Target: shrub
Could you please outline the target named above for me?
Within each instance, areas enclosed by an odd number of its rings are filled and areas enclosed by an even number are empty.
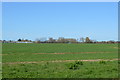
[[[75,63],[71,63],[67,65],[68,68],[74,70],[76,70],[80,68],[80,65],[83,65],[83,62],[77,61],[73,62]]]
[[[101,61],[98,63],[102,64],[106,64],[106,61]]]
[[[118,60],[118,64],[120,64],[120,60]]]
[[[79,65],[83,65],[83,62],[79,61],[74,62]]]

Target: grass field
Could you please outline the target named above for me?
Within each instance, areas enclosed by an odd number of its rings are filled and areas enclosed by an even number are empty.
[[[59,43],[53,44],[55,43],[49,44],[44,44],[26,43],[28,44],[22,43],[5,43],[3,44],[2,45],[3,49],[2,53],[3,69],[3,78],[117,78],[118,76],[118,61],[116,60],[118,57],[118,44],[57,44]],[[108,61],[111,60],[113,61]]]

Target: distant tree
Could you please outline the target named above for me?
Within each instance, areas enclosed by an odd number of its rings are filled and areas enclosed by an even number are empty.
[[[72,43],[77,43],[77,40],[73,38],[69,38],[64,40],[67,42]]]
[[[110,40],[110,41],[107,42],[109,43],[115,43],[115,41],[114,40]]]
[[[12,40],[9,40],[9,42],[12,42]]]
[[[35,43],[40,43],[41,42],[39,38],[38,37],[35,41]]]
[[[29,42],[32,42],[32,40],[29,40]]]
[[[55,43],[57,41],[51,37],[52,38],[49,38],[48,42],[53,43]]]
[[[8,41],[4,40],[1,42],[5,43]]]
[[[64,43],[65,42],[65,38],[63,37],[59,37],[57,41],[57,42]]]
[[[42,42],[44,42],[48,40],[44,37],[41,37],[40,40]]]
[[[2,40],[5,41],[7,40]]]
[[[27,39],[23,40],[26,41],[30,41]]]
[[[80,39],[81,42],[85,42],[85,40],[82,36]]]
[[[97,40],[90,40],[92,41],[90,42],[97,43]]]
[[[18,41],[23,41],[20,39],[18,39]]]
[[[91,43],[92,41],[88,38],[90,37],[86,37],[85,42],[87,43]]]
[[[77,43],[77,40],[73,38],[69,38],[59,37],[57,41],[57,42],[62,43]]]

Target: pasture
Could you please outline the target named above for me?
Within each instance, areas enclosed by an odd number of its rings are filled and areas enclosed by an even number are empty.
[[[56,43],[52,43],[46,44],[48,43],[43,44],[29,43],[3,43],[2,46],[2,63],[3,61],[2,68],[2,77],[5,78],[117,78],[118,76],[118,44],[84,44],[68,44]]]

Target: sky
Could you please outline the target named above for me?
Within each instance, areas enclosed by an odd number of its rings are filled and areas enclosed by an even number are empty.
[[[116,2],[3,2],[2,5],[2,39],[5,40],[18,40],[19,38],[26,39],[34,40],[38,38],[47,38],[52,37],[56,39],[59,37],[71,38],[75,38],[78,39],[81,37],[91,37],[89,38],[95,40],[99,41],[116,40],[118,39],[118,3]]]
[[[2,2],[119,2],[119,0],[2,0]]]

